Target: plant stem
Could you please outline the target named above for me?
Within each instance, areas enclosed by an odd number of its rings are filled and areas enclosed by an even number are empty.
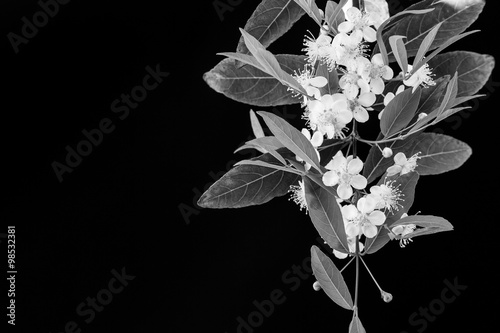
[[[353,7],[355,7],[359,9],[363,12],[365,7],[364,4],[364,0],[353,0]]]
[[[371,272],[366,264],[362,258],[361,259],[361,260],[363,263],[365,267],[375,283],[378,288],[382,293],[383,291],[379,285]]]
[[[359,236],[356,236],[355,240],[356,248],[355,256],[356,258],[356,268],[355,287],[355,292],[354,309],[356,315],[358,311],[357,305],[358,299],[359,274],[359,257],[360,259],[359,250]]]

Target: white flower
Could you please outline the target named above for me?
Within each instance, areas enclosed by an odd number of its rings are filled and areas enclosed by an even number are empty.
[[[296,72],[293,76],[301,86],[305,89],[307,94],[314,97],[316,100],[321,98],[320,88],[324,87],[328,82],[326,78],[322,76],[313,77],[311,71],[307,65],[306,65],[303,71],[301,71],[297,74]],[[307,101],[307,96],[304,95],[304,105]]]
[[[432,86],[436,84],[432,78],[432,72],[427,63],[422,66],[412,75],[404,80],[403,79],[403,83],[407,86],[413,87],[412,91],[413,93],[420,84],[425,88],[429,86]],[[408,65],[408,71],[410,72],[414,66]]]
[[[416,225],[414,224],[408,224],[404,225],[399,225],[391,229],[393,234],[389,233],[390,239],[394,238],[394,235],[401,237],[400,240],[400,246],[403,248],[410,242],[413,240],[410,238],[402,238],[405,236],[411,233],[416,229]]]
[[[381,24],[390,17],[388,4],[386,0],[365,0],[365,11],[369,14],[368,21],[371,25],[375,26],[377,30]],[[343,8],[344,12],[353,6],[353,1],[349,0]],[[475,1],[473,0],[457,0],[460,1]],[[448,1],[458,1],[456,0],[445,0]]]
[[[357,74],[351,73],[346,73],[340,78],[339,83],[339,87],[343,90],[342,92],[349,100],[353,100],[358,96],[360,88],[358,85],[359,76]]]
[[[348,72],[356,72],[357,66],[357,57],[364,57],[365,48],[357,39],[342,32],[339,32],[334,38],[332,42],[331,46],[328,50],[325,60],[328,64],[329,68],[332,69],[336,65],[340,65],[345,66]]]
[[[359,199],[356,206],[351,204],[352,205],[343,206],[341,210],[343,218],[346,224],[346,233],[348,237],[355,237],[363,234],[368,238],[372,238],[376,236],[377,232],[377,226],[382,225],[385,221],[386,217],[384,213],[378,210],[375,210],[376,202],[372,197],[368,196]]]
[[[379,185],[371,186],[369,195],[375,200],[376,204],[376,209],[386,209],[391,212],[394,210],[399,210],[399,206],[403,206],[398,202],[402,200],[403,195],[399,189],[399,185],[397,186],[394,185],[395,180],[391,180]]]
[[[308,36],[304,39],[304,43],[303,43],[306,47],[301,50],[305,52],[309,63],[313,64],[319,59],[323,59],[326,55],[328,51],[328,48],[331,44],[332,38],[329,36],[322,33],[316,40],[312,37]]]
[[[355,242],[356,238],[354,237],[347,237],[348,247],[350,253],[355,253],[356,251],[356,244]],[[348,254],[334,249],[333,252],[333,253],[337,258],[342,259],[346,258],[348,255]],[[364,248],[364,244],[361,242],[359,242],[359,250],[360,254],[362,252]]]
[[[367,184],[367,179],[358,173],[363,169],[363,162],[358,158],[353,158],[352,155],[345,158],[340,150],[332,159],[325,167],[329,170],[322,176],[323,183],[327,186],[333,186],[338,185],[337,190],[338,196],[342,199],[349,199],[353,194],[353,187],[359,190],[365,188]]]
[[[310,131],[305,128],[301,130],[301,132],[311,143],[313,147],[314,147],[319,161],[320,159],[320,155],[317,149],[316,148],[320,146],[323,142],[323,134],[318,131],[314,132],[314,133],[311,138],[311,136]],[[309,163],[305,163],[305,170],[309,170],[311,166]],[[303,159],[298,156],[295,156],[296,160],[303,163]]]
[[[328,94],[323,95],[320,100],[311,100],[307,102],[307,111],[304,118],[308,119],[311,129],[317,130],[330,139],[336,136],[339,137],[343,137],[342,131],[346,124],[352,120],[353,116],[348,107],[348,101],[344,95],[336,93],[332,95]]]
[[[398,174],[403,175],[410,172],[414,171],[417,165],[417,160],[421,157],[417,156],[421,153],[417,153],[407,159],[405,154],[399,151],[394,157],[395,164],[387,169],[387,176],[392,176]]]
[[[358,43],[362,42],[362,38],[363,39],[368,42],[374,42],[376,39],[376,31],[370,27],[370,23],[368,19],[368,15],[362,13],[359,9],[355,7],[351,7],[345,11],[345,15],[346,21],[340,23],[338,27],[338,31],[342,33],[351,33],[351,37],[353,37]]]
[[[393,78],[394,74],[393,70],[388,66],[384,65],[381,54],[377,53],[372,57],[371,62],[366,58],[358,58],[358,67],[357,71],[360,76],[369,84],[370,91],[378,95],[383,93],[385,86],[384,80],[389,80]]]
[[[291,196],[289,200],[293,200],[298,206],[299,204],[299,208],[301,211],[304,207],[306,209],[306,213],[308,212],[308,208],[307,203],[305,197],[305,189],[303,181],[299,180],[298,183],[300,185],[291,185],[289,191],[287,192],[292,192]]]

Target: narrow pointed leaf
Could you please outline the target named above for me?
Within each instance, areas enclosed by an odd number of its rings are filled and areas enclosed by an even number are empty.
[[[433,28],[429,32],[425,37],[422,42],[414,59],[413,66],[419,68],[420,63],[429,49],[433,42],[436,36],[436,35],[442,24],[442,22],[440,22]]]
[[[380,25],[377,31],[376,37],[377,41],[376,47],[374,49],[373,54],[381,53],[382,58],[385,65],[389,65],[389,59],[387,49],[385,43],[388,38],[384,38],[382,34],[385,28],[390,25],[397,25],[395,24],[402,20],[402,16],[407,15],[422,15],[430,12],[434,10],[434,8],[426,8],[428,9],[412,10],[406,10],[398,13],[390,17]],[[397,18],[398,22],[395,22]],[[391,34],[391,36],[395,34]]]
[[[409,57],[416,55],[423,40],[427,35],[438,23],[442,24],[434,39],[428,50],[432,50],[437,48],[455,36],[463,32],[475,21],[482,10],[485,4],[484,0],[466,1],[455,2],[435,0],[423,0],[407,8],[408,12],[410,10],[435,9],[433,11],[420,15],[410,15],[405,17],[399,21],[383,34],[383,38],[384,42],[388,40],[389,36],[402,35],[407,37],[405,44]],[[394,59],[394,55],[389,53],[389,57]]]
[[[279,149],[279,148],[284,147],[283,146],[279,140],[278,140],[273,136],[265,136],[263,137],[257,138],[246,142],[244,145],[235,150],[234,154],[235,153],[243,149],[252,148],[256,149],[260,148],[266,152]]]
[[[358,316],[354,315],[352,320],[349,326],[349,333],[366,333],[366,331],[363,326]]]
[[[258,114],[263,117],[264,121],[276,138],[287,148],[317,170],[321,172],[318,157],[315,149],[309,140],[299,131],[281,118],[269,112],[259,111]]]
[[[408,71],[408,63],[407,54],[404,43],[403,38],[404,40],[405,36],[402,36],[397,35],[389,37],[389,44],[398,64],[403,72],[403,76],[405,76]]]
[[[256,8],[243,29],[253,36],[266,48],[270,45],[290,29],[296,21],[300,19],[304,13],[301,7],[293,0],[263,0]],[[243,37],[241,37],[237,47],[237,52],[240,53],[248,54],[249,51],[245,44]]]
[[[336,197],[322,187],[315,183],[309,177],[304,177],[305,195],[309,213],[314,226],[320,235],[327,243],[332,248],[344,252],[348,252],[347,237],[345,233],[345,229],[343,220],[339,205],[336,201]]]
[[[493,57],[489,55],[465,51],[456,51],[452,52],[449,52],[438,55],[433,59],[429,61],[429,65],[437,78],[446,75],[452,75],[456,72],[458,72],[458,86],[457,97],[469,96],[477,93],[487,82],[495,65],[495,61]]]
[[[256,59],[265,70],[264,71],[272,76],[283,84],[293,89],[297,92],[302,94],[307,95],[307,94],[303,87],[289,74],[282,69],[276,57],[272,53],[268,51],[252,36],[247,32],[240,28],[245,44],[250,52]]]
[[[254,111],[252,110],[251,109],[249,113],[250,115],[251,125],[253,133],[256,138],[260,138],[265,136],[263,129]]]
[[[445,219],[441,217],[434,216],[428,215],[415,215],[402,218],[390,226],[390,229],[400,225],[404,225],[413,224],[418,227],[412,232],[402,237],[403,238],[412,238],[418,236],[432,234],[440,232],[449,231],[453,230],[453,225]]]
[[[320,249],[315,246],[312,246],[311,251],[311,264],[313,271],[315,277],[319,283],[323,291],[337,304],[345,309],[352,310],[353,306],[352,298],[340,271],[336,268],[334,264]]]
[[[301,99],[294,96],[294,93],[288,90],[286,86],[273,77],[252,65],[237,66],[235,59],[224,59],[210,71],[204,74],[203,78],[212,89],[236,101],[256,106],[273,106],[300,103]],[[283,69],[289,73],[301,69],[307,61],[304,56],[288,55],[277,55],[276,58]],[[243,55],[249,58],[256,59],[250,56]]]
[[[421,89],[419,86],[413,94],[411,88],[409,88],[394,97],[386,107],[382,115],[380,123],[381,132],[385,137],[389,137],[392,135],[405,128],[413,118],[417,109],[420,99]]]
[[[266,203],[275,197],[282,196],[288,193],[290,185],[296,184],[300,176],[295,174],[267,167],[255,165],[238,165],[233,168],[213,184],[209,188],[199,199],[198,205],[204,208],[239,208]],[[264,154],[254,159],[270,163],[277,163],[277,160],[269,154]]]
[[[475,30],[473,31],[469,31],[459,35],[452,37],[446,41],[420,62],[420,64],[416,65],[412,70],[412,72],[416,72],[419,68],[431,60],[444,50],[446,48],[461,39],[474,33],[479,32],[479,30]]]
[[[296,4],[300,6],[304,12],[308,14],[320,27],[321,25],[322,18],[318,7],[317,6],[314,0],[294,0]]]
[[[235,166],[242,165],[250,165],[261,166],[270,168],[282,171],[293,173],[298,175],[301,176],[304,174],[290,167],[286,167],[282,165],[279,165],[258,160],[243,160],[236,163],[235,162]]]

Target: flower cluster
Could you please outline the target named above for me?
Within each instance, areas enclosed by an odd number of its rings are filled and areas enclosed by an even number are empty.
[[[357,7],[350,7],[345,12],[346,20],[337,27],[338,33],[333,37],[328,34],[328,29],[321,29],[318,39],[308,36],[304,39],[305,51],[309,64],[302,73],[294,75],[296,79],[304,88],[309,96],[304,96],[305,111],[304,116],[312,130],[318,131],[330,139],[336,137],[344,138],[343,131],[352,120],[363,123],[369,120],[368,112],[376,100],[376,96],[383,93],[385,86],[385,81],[392,79],[394,75],[393,70],[383,63],[381,54],[376,54],[369,58],[366,53],[367,43],[373,43],[376,39],[375,21],[372,14],[362,13]],[[323,87],[328,83],[325,77],[313,75],[312,69],[318,62],[326,64],[329,71],[336,71],[342,74],[339,83],[339,92],[321,95],[319,88]]]

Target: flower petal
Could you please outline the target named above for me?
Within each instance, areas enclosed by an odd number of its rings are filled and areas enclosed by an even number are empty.
[[[383,93],[385,86],[385,85],[382,79],[380,78],[375,78],[376,79],[372,79],[370,82],[371,91],[375,94],[379,95]]]
[[[365,223],[362,227],[362,231],[364,235],[368,238],[372,238],[376,236],[377,234],[377,227],[370,223]]]
[[[363,123],[369,120],[369,115],[366,109],[360,106],[357,106],[354,108],[353,115],[357,122]]]
[[[407,163],[407,159],[404,153],[400,152],[399,152],[394,156],[394,160],[397,165],[401,165],[401,166]]]
[[[334,255],[339,259],[344,259],[348,256],[347,254],[334,249],[333,252]]]
[[[304,128],[301,131],[301,132],[310,142],[311,138],[311,135],[309,131],[310,130],[308,130]]]
[[[354,25],[353,23],[348,21],[343,21],[345,22],[340,23],[338,27],[338,31],[344,33],[348,33],[352,31],[354,27]]]
[[[349,199],[353,194],[353,190],[351,186],[348,184],[342,183],[338,185],[337,192],[340,198],[345,199]]]
[[[351,178],[351,183],[350,181],[351,186],[359,190],[364,189],[367,185],[367,180],[364,176],[360,175],[356,175]]]
[[[323,134],[318,131],[315,131],[311,139],[310,140],[313,146],[316,147],[320,147],[323,142],[323,138],[324,140]]]
[[[365,93],[359,96],[358,101],[362,106],[367,107],[371,106],[375,103],[376,99],[376,98],[375,94],[370,92],[371,93]]]
[[[347,167],[348,173],[352,175],[356,175],[357,174],[362,170],[363,166],[363,162],[357,157],[355,158],[350,160]]]
[[[316,76],[318,77],[311,78],[309,81],[309,82],[312,86],[320,88],[320,87],[324,87],[328,82],[328,81],[325,77],[321,76]]]
[[[352,220],[358,217],[359,212],[355,205],[351,204],[346,206],[341,207],[341,211],[342,215],[345,220]]]
[[[355,237],[359,235],[360,233],[360,228],[357,224],[353,223],[348,223],[348,225],[346,227],[346,235],[349,237]]]
[[[338,184],[339,180],[338,174],[334,171],[327,171],[322,177],[323,183],[327,186],[333,186]]]
[[[373,211],[367,216],[367,218],[372,224],[379,226],[377,225],[381,225],[385,222],[386,218],[385,214],[381,211],[377,210]]]

